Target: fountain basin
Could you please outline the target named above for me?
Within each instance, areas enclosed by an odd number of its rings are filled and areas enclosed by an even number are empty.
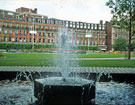
[[[91,80],[81,79],[83,78],[78,78],[68,77],[64,82],[62,77],[47,77],[49,78],[37,79],[35,80],[34,85],[34,94],[37,99],[38,97],[37,105],[68,105],[66,104],[71,105],[75,104],[78,105],[93,105],[95,102],[95,82]]]

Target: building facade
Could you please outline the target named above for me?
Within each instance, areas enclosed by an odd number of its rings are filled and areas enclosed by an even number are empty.
[[[121,38],[127,39],[128,41],[129,37],[128,34],[129,36],[129,32],[125,29],[118,27],[120,26],[115,25],[113,26],[112,27],[112,39],[111,37],[112,41],[112,45],[114,45],[116,39]]]
[[[106,43],[107,47],[107,50],[109,50],[113,51],[114,50],[113,47],[114,43],[115,45],[115,40],[119,38],[122,38],[127,40],[128,43],[129,37],[129,31],[126,29],[119,27],[121,26],[115,25],[110,25],[110,23],[108,22],[106,22],[106,29],[107,33],[106,31],[107,35]],[[133,38],[132,42],[134,40]]]
[[[17,9],[16,8],[16,12],[11,11],[3,10],[0,9],[0,42],[7,42],[26,43],[35,43],[48,44],[57,43],[58,29],[61,27],[67,27],[68,30],[72,30],[73,31],[73,35],[75,38],[75,40],[76,44],[84,46],[83,45],[99,46],[100,49],[102,50],[106,50],[107,48],[106,42],[107,44],[106,37],[107,39],[106,25],[102,23],[104,22],[102,21],[99,22],[101,23],[90,23],[73,21],[56,19],[54,18],[48,18],[48,16],[37,14],[37,9],[32,10],[32,9],[22,7]],[[87,39],[86,35],[91,33],[92,37],[88,38]]]

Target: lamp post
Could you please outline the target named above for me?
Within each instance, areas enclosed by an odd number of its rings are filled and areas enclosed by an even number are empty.
[[[34,35],[38,34],[36,33],[38,32],[34,30],[34,17],[33,20],[33,31],[31,28],[30,33],[31,34],[33,35],[32,49],[34,49],[34,37],[35,39]]]
[[[92,34],[90,32],[88,35],[88,32],[85,36],[87,39],[88,37],[88,52],[89,50],[89,45],[90,39],[92,36]]]
[[[32,49],[34,49],[34,34],[35,36],[37,32],[35,31],[30,31],[31,34],[33,34],[33,39],[32,46],[33,44]]]

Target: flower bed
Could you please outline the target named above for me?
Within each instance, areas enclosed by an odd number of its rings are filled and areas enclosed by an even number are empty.
[[[0,57],[4,57],[4,55],[2,54],[0,54]]]

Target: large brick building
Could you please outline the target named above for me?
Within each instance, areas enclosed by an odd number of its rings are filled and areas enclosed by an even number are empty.
[[[88,45],[88,41],[89,43],[89,45],[93,46],[97,45],[102,50],[106,50],[108,45],[107,40],[107,32],[106,24],[103,24],[103,21],[100,21],[100,23],[90,23],[73,21],[65,20],[61,20],[53,18],[48,18],[47,16],[39,14],[36,8],[34,10],[27,8],[22,7],[17,9],[16,8],[16,12],[4,10],[0,9],[0,42],[10,42],[33,43],[41,43],[45,44],[52,43],[57,43],[58,28],[61,27],[66,27],[70,30],[73,30],[74,32],[73,34],[75,38],[76,43],[79,45]],[[92,37],[88,39],[86,36],[86,34],[90,34],[88,33],[92,34]]]

